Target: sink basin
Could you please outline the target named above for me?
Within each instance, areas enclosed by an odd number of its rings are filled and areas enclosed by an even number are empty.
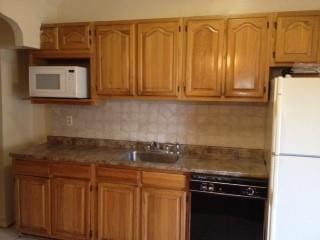
[[[148,162],[167,163],[176,163],[180,155],[167,153],[164,151],[130,151],[128,154],[128,159],[126,160],[133,161],[143,161]]]

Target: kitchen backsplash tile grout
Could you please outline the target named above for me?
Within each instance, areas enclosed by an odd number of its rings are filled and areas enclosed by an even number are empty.
[[[266,106],[256,105],[226,105],[194,103],[157,102],[141,101],[109,101],[97,106],[51,106],[52,116],[52,128],[49,134],[55,136],[63,136],[122,140],[143,141],[178,142],[182,144],[188,144],[229,147],[258,148],[262,149],[264,146],[264,129],[266,110]],[[73,126],[67,126],[65,118],[69,115],[73,115]]]

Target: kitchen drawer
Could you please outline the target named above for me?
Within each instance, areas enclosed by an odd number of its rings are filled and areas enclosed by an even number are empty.
[[[49,165],[47,162],[35,161],[23,160],[19,160],[15,159],[13,162],[13,167],[14,175],[24,175],[31,176],[48,177],[49,175]]]
[[[78,165],[62,163],[57,163],[59,164],[52,164],[50,167],[50,174],[54,176],[58,176],[63,177],[73,178],[90,179],[92,175],[92,169],[90,165]]]
[[[96,173],[98,180],[101,180],[109,182],[120,183],[138,185],[140,181],[140,173],[137,171],[129,169],[121,169],[105,167],[97,167]]]
[[[143,186],[157,187],[161,188],[170,189],[186,189],[188,186],[188,182],[187,177],[186,175],[178,174],[165,173],[153,172],[142,172],[142,182]]]

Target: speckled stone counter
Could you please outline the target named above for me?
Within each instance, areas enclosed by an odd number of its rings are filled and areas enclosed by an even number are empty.
[[[228,148],[216,147],[182,145],[182,153],[178,161],[173,164],[159,163],[155,162],[129,161],[128,158],[129,151],[135,149],[141,149],[142,143],[129,141],[119,141],[95,139],[74,138],[62,137],[54,137],[50,136],[47,143],[24,148],[11,153],[12,157],[17,159],[24,160],[55,161],[62,161],[88,163],[94,163],[100,165],[113,165],[172,171],[204,173],[217,174],[229,176],[236,176],[267,179],[268,176],[263,155],[263,150],[255,149]]]

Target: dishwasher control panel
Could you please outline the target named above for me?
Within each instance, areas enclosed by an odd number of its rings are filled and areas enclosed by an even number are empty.
[[[268,194],[268,181],[266,180],[255,179],[236,177],[229,177],[213,175],[205,174],[192,174],[190,182],[190,192],[199,192],[232,196],[251,198],[260,199],[266,199]]]

